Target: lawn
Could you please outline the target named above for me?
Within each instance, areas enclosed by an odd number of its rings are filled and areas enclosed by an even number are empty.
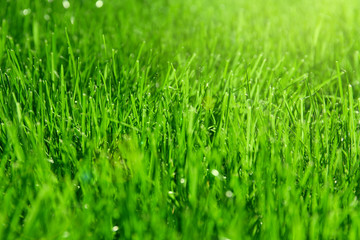
[[[238,239],[360,239],[360,113],[360,2],[356,0],[67,0],[0,0],[0,239]]]

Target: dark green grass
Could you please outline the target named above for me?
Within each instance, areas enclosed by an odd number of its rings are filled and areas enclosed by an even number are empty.
[[[61,1],[21,0],[0,1],[0,176],[0,239],[313,239],[360,239],[359,188],[359,152],[360,22],[360,2],[353,0],[287,1],[283,0],[225,1],[188,0],[176,1],[104,0],[103,8],[96,8],[95,1],[70,1],[70,7],[65,9]]]

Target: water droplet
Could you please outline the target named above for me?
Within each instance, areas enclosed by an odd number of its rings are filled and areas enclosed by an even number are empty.
[[[70,7],[70,2],[66,0],[62,2],[64,8],[67,9]]]
[[[185,183],[185,179],[183,178],[181,178],[180,183],[183,184]]]
[[[225,197],[232,198],[233,196],[233,192],[229,190],[227,191],[226,191],[225,195],[227,196]]]
[[[230,238],[224,237],[220,237],[219,240],[230,240]]]
[[[26,16],[30,14],[31,13],[31,9],[24,9],[22,12],[23,15]]]
[[[112,229],[113,232],[115,232],[119,230],[119,227],[118,226],[114,226]]]
[[[219,172],[215,169],[214,169],[210,172],[215,176],[219,176]]]
[[[103,5],[103,1],[102,0],[98,0],[96,3],[96,7],[99,8],[101,8]]]

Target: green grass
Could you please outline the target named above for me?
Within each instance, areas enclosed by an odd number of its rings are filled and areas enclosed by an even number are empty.
[[[103,8],[97,8],[93,0],[70,0],[70,7],[65,9],[61,0],[2,0],[0,7],[0,239],[293,239],[360,239],[359,172],[360,146],[360,97],[360,2],[355,0],[250,0],[104,0]]]

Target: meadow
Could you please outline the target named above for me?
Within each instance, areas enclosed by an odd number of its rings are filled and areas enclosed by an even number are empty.
[[[359,172],[360,146],[360,68],[360,1],[353,0],[122,0],[0,0],[0,239],[220,239],[360,239]]]

